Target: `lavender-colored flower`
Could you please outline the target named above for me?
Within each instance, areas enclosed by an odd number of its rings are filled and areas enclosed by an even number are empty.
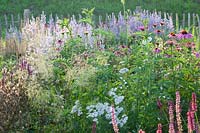
[[[156,48],[152,51],[157,54],[161,52],[161,49],[160,48]]]
[[[195,53],[196,58],[200,58],[200,53],[198,52]]]

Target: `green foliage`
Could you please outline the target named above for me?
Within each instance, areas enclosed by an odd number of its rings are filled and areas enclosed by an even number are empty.
[[[82,13],[84,17],[85,18],[83,18],[78,21],[83,22],[89,24],[92,26],[94,26],[94,25],[93,21],[94,23],[93,18],[93,13],[95,9],[96,8],[89,9],[91,10],[84,8],[82,11]]]

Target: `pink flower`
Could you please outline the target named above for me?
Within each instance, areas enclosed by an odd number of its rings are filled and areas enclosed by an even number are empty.
[[[195,130],[195,125],[194,112],[192,111],[188,111],[187,113],[188,127],[188,132],[191,133],[193,133],[191,132]]]
[[[93,122],[92,129],[92,133],[96,133],[96,122]]]
[[[168,108],[169,112],[169,133],[175,133],[174,122],[174,111],[173,102],[171,101],[168,102],[168,106],[169,110]]]
[[[176,117],[178,128],[179,133],[182,133],[183,129],[182,128],[181,113],[180,99],[180,94],[177,90],[176,95]]]
[[[167,40],[166,43],[166,45],[172,46],[176,44],[176,41],[172,40]]]
[[[115,133],[119,133],[119,129],[117,123],[115,116],[115,109],[113,104],[112,107],[111,114],[112,112],[111,117],[112,115],[112,121],[113,129]]]
[[[156,132],[157,133],[162,133],[162,124],[158,124],[158,128]]]
[[[143,26],[139,26],[138,29],[142,31],[145,31],[145,27]]]
[[[155,30],[154,32],[158,35],[159,35],[163,32],[160,30]]]
[[[196,94],[194,93],[192,93],[192,98],[191,107],[191,111],[192,111],[196,112],[197,110],[197,105]]]
[[[145,133],[145,130],[144,132],[141,128],[138,133]]]

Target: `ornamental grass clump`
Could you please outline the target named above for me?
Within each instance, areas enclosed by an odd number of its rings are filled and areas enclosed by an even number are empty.
[[[0,81],[0,128],[0,132],[6,132],[11,131],[14,129],[21,131],[25,126],[27,118],[29,104],[28,103],[28,97],[26,93],[26,89],[25,85],[27,81],[28,77],[28,72],[26,71],[20,70],[20,68],[15,68],[11,71],[10,71],[5,68],[4,67],[2,74],[4,75],[3,76]]]

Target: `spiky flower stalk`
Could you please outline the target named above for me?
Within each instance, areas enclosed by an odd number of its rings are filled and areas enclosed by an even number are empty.
[[[192,133],[195,129],[195,123],[194,112],[192,111],[188,111],[187,114],[188,126],[187,124],[188,128],[188,133]]]
[[[115,109],[113,104],[112,107],[112,111],[111,109],[112,117],[112,121],[113,129],[115,133],[119,133],[119,129],[117,123],[115,116]]]
[[[174,124],[174,111],[173,102],[171,101],[168,102],[169,114],[169,133],[175,133]]]
[[[92,129],[92,133],[96,133],[96,122],[93,122]]]
[[[159,123],[158,125],[158,129],[157,129],[156,133],[162,133],[162,124]]]
[[[177,90],[176,95],[176,117],[178,128],[178,132],[181,133],[182,133],[183,130],[182,127],[181,112],[180,99],[180,94]]]
[[[192,98],[191,107],[191,111],[197,112],[197,105],[196,94],[194,93],[192,93]]]

